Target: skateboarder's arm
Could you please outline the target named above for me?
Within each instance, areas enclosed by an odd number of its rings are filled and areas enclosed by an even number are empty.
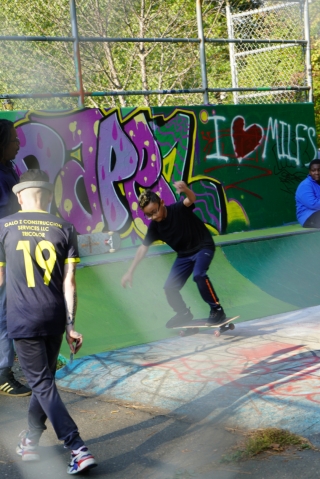
[[[185,182],[181,181],[178,181],[174,183],[177,193],[184,193],[187,197],[183,200],[183,204],[188,207],[192,205],[195,201],[196,200],[196,196],[194,192],[189,188],[188,187]]]
[[[134,271],[137,266],[142,260],[145,256],[147,252],[149,247],[142,244],[137,250],[136,254],[133,261],[128,270],[123,276],[121,280],[122,287],[126,287],[127,283],[129,283],[130,287],[132,286],[133,274]]]
[[[72,353],[76,353],[81,347],[82,343],[82,335],[74,330],[74,325],[77,306],[77,296],[75,276],[76,267],[76,263],[66,263],[64,267],[63,288],[63,293],[65,301],[66,309],[66,339]]]

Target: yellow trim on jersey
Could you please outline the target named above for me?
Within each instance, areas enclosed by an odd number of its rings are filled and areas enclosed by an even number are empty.
[[[78,263],[80,262],[80,258],[76,257],[78,258],[68,258],[65,260],[65,264],[74,263]]]
[[[18,213],[44,213],[49,214],[48,211],[42,210],[19,210]]]

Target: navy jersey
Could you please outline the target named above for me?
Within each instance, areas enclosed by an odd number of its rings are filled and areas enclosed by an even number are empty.
[[[9,338],[25,338],[41,336],[64,334],[66,319],[66,309],[62,286],[63,286],[64,264],[71,262],[79,262],[75,229],[72,225],[62,219],[43,211],[21,211],[0,220],[0,266],[6,265],[7,311],[7,328]]]
[[[203,222],[193,213],[194,205],[188,207],[184,205],[182,201],[166,206],[167,210],[167,214],[166,218],[159,222],[152,220],[143,242],[144,246],[149,246],[154,242],[159,240],[168,244],[172,249],[178,253],[178,257],[188,256],[196,253],[202,249],[206,248],[214,250],[214,243],[210,233]]]

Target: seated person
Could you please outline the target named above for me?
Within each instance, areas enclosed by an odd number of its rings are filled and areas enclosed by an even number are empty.
[[[309,165],[309,174],[306,179],[301,182],[298,187],[295,195],[297,220],[304,228],[320,228],[320,159],[313,159]]]

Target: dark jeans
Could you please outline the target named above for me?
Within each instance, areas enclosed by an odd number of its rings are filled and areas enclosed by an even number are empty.
[[[209,267],[214,255],[214,251],[210,249],[203,249],[193,255],[185,257],[177,257],[172,267],[169,275],[164,286],[165,293],[169,304],[176,313],[184,313],[187,309],[186,304],[181,296],[180,291],[192,273],[193,273],[193,279],[197,285],[201,296],[206,303],[212,308],[219,306],[219,299],[207,274]]]
[[[320,211],[317,211],[314,213],[308,218],[307,219],[303,225],[304,228],[320,228]]]
[[[45,423],[48,417],[59,440],[64,441],[65,446],[72,449],[77,449],[85,444],[79,436],[78,428],[69,414],[59,395],[54,378],[57,360],[63,336],[59,335],[57,336],[48,336],[24,339],[14,339],[15,345],[21,367],[32,391],[28,414],[28,423],[29,429],[28,438],[38,443],[42,433],[46,428]]]

